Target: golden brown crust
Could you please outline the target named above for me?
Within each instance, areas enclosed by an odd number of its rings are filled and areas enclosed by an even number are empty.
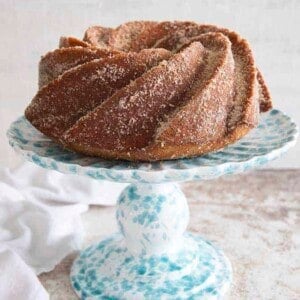
[[[233,99],[234,69],[234,63],[231,51],[231,43],[225,36],[219,33],[207,33],[192,40],[201,42],[205,49],[205,53],[201,67],[192,86],[185,95],[181,102],[162,124],[161,123],[156,132],[155,143],[162,143],[166,146],[180,145],[197,143],[200,144],[210,141],[210,139],[217,139],[224,136],[227,132],[228,112],[232,103]],[[210,123],[210,127],[205,125]]]
[[[161,49],[150,49],[135,53],[125,53],[91,61],[65,72],[59,77],[52,81],[47,85],[41,88],[25,111],[25,116],[36,128],[49,137],[57,139],[71,126],[80,118],[96,107],[109,97],[116,91],[130,83],[130,81],[142,75],[145,71],[158,64],[161,60],[169,58],[170,54],[167,50]]]
[[[220,138],[216,141],[205,143],[201,145],[197,144],[193,144],[162,146],[158,144],[140,149],[136,149],[133,151],[119,151],[102,149],[98,147],[82,146],[76,143],[68,144],[68,148],[76,152],[92,156],[98,156],[107,159],[125,160],[134,161],[149,161],[170,160],[187,157],[194,157],[221,149],[228,145],[233,143],[248,133],[253,127],[244,124],[238,127],[225,137]]]
[[[110,48],[108,44],[108,42],[110,35],[115,31],[111,28],[108,28],[100,26],[92,26],[87,29],[84,35],[83,41],[87,42],[88,43],[93,46],[104,48]]]
[[[173,22],[167,21],[154,24],[151,28],[145,28],[145,30],[139,34],[136,39],[132,42],[132,46],[131,51],[139,51],[145,48],[163,48],[167,49],[171,51],[176,51],[180,46],[188,41],[188,38],[199,35],[199,24],[193,22],[187,21],[177,21]]]
[[[52,81],[60,75],[70,69],[96,59],[111,57],[121,53],[118,51],[109,51],[105,49],[91,48],[90,46],[89,48],[78,46],[72,47],[60,48],[53,51],[49,52],[41,58],[39,65],[39,88],[40,88]]]
[[[111,32],[107,42],[110,47],[124,51],[130,51],[133,47],[135,41],[140,39],[139,38],[140,34],[142,34],[145,30],[150,31],[156,26],[157,22],[147,21],[135,21],[131,22],[128,22],[121,25]],[[149,47],[146,47],[139,49],[140,50],[147,48],[151,48]],[[165,48],[163,47],[156,47],[159,48]]]
[[[195,156],[222,148],[242,137],[257,125],[259,112],[268,111],[272,106],[270,95],[260,71],[256,68],[249,44],[235,32],[211,25],[200,25],[196,23],[179,21],[171,22],[133,21],[123,24],[115,29],[98,26],[91,27],[86,31],[83,41],[70,37],[61,38],[60,49],[51,52],[42,58],[40,65],[40,90],[24,114],[30,122],[41,131],[69,149],[86,154],[112,159],[151,161]],[[140,51],[146,48],[162,48],[171,50],[173,54],[163,49]],[[103,73],[108,67],[109,73]],[[162,60],[167,60],[157,65]]]
[[[88,47],[91,45],[88,43],[73,37],[61,37],[59,41],[59,48],[75,47],[77,46],[84,47]]]
[[[139,51],[146,48],[164,48],[173,51],[179,50],[181,46],[189,42],[190,39],[201,34],[212,32],[220,32],[228,37],[234,46],[238,42],[243,39],[238,34],[225,28],[218,27],[213,25],[200,25],[194,22],[186,21],[178,21],[172,22],[168,21],[164,22],[134,21],[136,22],[130,22],[123,24],[114,30],[110,29],[110,35],[104,39],[101,40],[101,34],[98,38],[104,46],[110,48],[114,46],[114,42],[110,43],[114,36],[118,36],[118,31],[122,31],[123,28],[134,28],[135,24],[144,30],[138,30],[138,34],[126,35],[119,34],[122,40],[125,39],[128,46],[121,50],[126,51]],[[266,112],[272,108],[272,103],[270,94],[261,73],[258,69],[257,71],[258,88],[260,93],[260,112]],[[142,23],[151,24],[147,26],[143,26]],[[94,28],[104,28],[98,26]]]
[[[262,112],[266,112],[273,108],[271,98],[270,93],[267,87],[263,77],[260,71],[258,69],[257,72],[257,79],[259,84],[260,100],[260,111]]]
[[[201,64],[201,56],[204,50],[202,46],[199,42],[195,42],[181,52],[173,56],[167,61],[162,62],[157,66],[146,72],[128,85],[118,91],[95,109],[77,121],[62,137],[62,142],[68,145],[75,143],[88,146],[103,148],[108,150],[129,151],[135,151],[133,149],[146,147],[153,138],[157,130],[157,126],[179,103],[183,101],[183,96],[188,89],[191,82],[193,82]],[[178,69],[182,74],[178,79]],[[175,83],[176,90],[173,89]]]

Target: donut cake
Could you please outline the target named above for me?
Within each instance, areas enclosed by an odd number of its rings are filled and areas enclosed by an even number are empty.
[[[233,31],[211,25],[203,25],[192,22],[167,22],[133,21],[121,25],[115,29],[98,26],[91,27],[86,31],[82,40],[71,37],[61,37],[59,48],[44,55],[39,64],[39,90],[25,111],[25,115],[29,122],[41,132],[66,148],[76,152],[108,159],[120,159],[136,161],[153,161],[196,156],[217,150],[240,139],[258,124],[259,113],[268,111],[272,106],[271,98],[261,73],[256,67],[248,42]]]

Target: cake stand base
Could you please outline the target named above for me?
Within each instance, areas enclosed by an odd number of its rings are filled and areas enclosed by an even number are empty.
[[[194,234],[185,232],[189,219],[189,213],[186,199],[176,183],[168,183],[166,184],[131,184],[123,192],[118,200],[116,215],[120,232],[97,244],[91,246],[82,252],[74,262],[71,272],[71,282],[74,289],[81,299],[173,299],[221,299],[229,287],[231,279],[231,267],[228,260],[221,251],[209,242]]]
[[[208,242],[196,235],[190,234],[184,234],[184,249],[176,254],[170,255],[153,256],[134,258],[127,249],[123,238],[119,233],[109,238],[84,250],[74,262],[71,273],[71,280],[73,288],[81,299],[173,299],[222,299],[229,287],[231,279],[231,267],[228,260],[221,251]]]

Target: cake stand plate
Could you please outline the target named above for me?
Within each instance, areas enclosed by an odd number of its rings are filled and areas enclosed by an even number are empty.
[[[71,272],[71,283],[76,293],[83,299],[219,299],[223,297],[230,285],[232,274],[230,263],[219,248],[199,236],[185,231],[189,221],[189,212],[186,199],[176,182],[195,180],[208,180],[223,175],[241,172],[264,164],[280,156],[296,143],[298,131],[296,125],[288,116],[277,110],[272,111],[262,115],[259,126],[238,142],[219,151],[193,158],[149,163],[137,163],[121,161],[104,160],[99,158],[85,156],[67,151],[40,133],[23,117],[12,123],[8,133],[10,145],[27,159],[44,168],[70,173],[88,176],[95,179],[103,179],[117,182],[132,183],[124,189],[117,202],[116,215],[119,229],[118,233],[82,251],[74,262]]]

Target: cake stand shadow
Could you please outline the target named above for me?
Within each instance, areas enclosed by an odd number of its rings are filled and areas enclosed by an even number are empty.
[[[28,160],[44,168],[62,172],[87,176],[96,179],[130,183],[121,194],[117,202],[116,217],[120,232],[82,251],[74,262],[71,271],[71,283],[78,296],[85,299],[221,299],[231,285],[232,273],[230,262],[219,248],[200,236],[185,231],[189,221],[189,211],[186,199],[177,183],[194,180],[208,180],[227,174],[239,173],[264,164],[280,156],[296,143],[298,131],[296,125],[288,116],[277,110],[273,110],[261,116],[260,125],[238,142],[219,151],[194,158],[148,163],[138,163],[119,161],[110,161],[69,152],[50,140],[39,132],[22,116],[13,123],[7,133],[11,146]]]

